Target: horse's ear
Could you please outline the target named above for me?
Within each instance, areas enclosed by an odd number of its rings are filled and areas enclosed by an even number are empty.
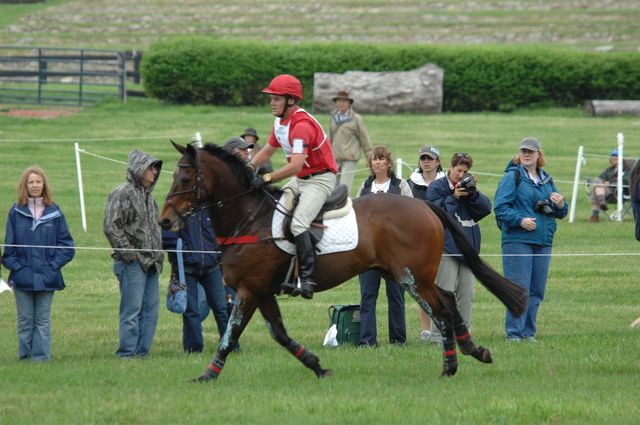
[[[170,138],[170,140],[172,144],[175,148],[176,150],[182,154],[184,153],[185,149],[186,148],[176,143],[172,140]]]

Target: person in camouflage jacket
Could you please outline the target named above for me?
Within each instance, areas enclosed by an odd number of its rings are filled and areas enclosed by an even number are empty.
[[[116,353],[119,357],[145,356],[149,353],[154,335],[158,318],[159,296],[158,278],[162,270],[163,257],[161,229],[158,223],[159,209],[151,194],[160,173],[162,162],[151,155],[135,149],[129,155],[128,160],[126,182],[115,188],[108,197],[105,208],[103,230],[112,248],[113,270],[118,279],[121,293],[119,328],[119,347]]]

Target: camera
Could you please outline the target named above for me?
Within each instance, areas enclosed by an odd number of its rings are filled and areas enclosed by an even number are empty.
[[[547,217],[552,217],[554,216],[554,212],[551,206],[551,204],[550,200],[546,199],[547,200],[537,201],[535,205],[535,211],[538,212],[544,213]]]
[[[469,173],[465,173],[459,183],[459,187],[464,189],[470,194],[474,193],[477,190],[475,178]]]

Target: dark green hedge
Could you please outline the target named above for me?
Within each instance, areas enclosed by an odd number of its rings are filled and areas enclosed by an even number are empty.
[[[376,71],[400,71],[413,69],[428,63],[435,63],[444,69],[444,111],[509,111],[519,107],[540,106],[576,106],[589,99],[640,99],[640,53],[590,53],[534,47],[473,47],[410,45],[400,46],[347,43],[318,43],[292,44],[230,41],[200,38],[179,38],[154,44],[144,56],[141,70],[147,94],[174,103],[233,105],[249,105],[264,104],[268,98],[260,93],[274,75],[289,73],[299,78],[303,84],[306,104],[311,104],[314,72],[331,72],[342,73],[349,70]]]

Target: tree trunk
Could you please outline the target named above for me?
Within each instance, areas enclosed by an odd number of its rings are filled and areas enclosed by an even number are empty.
[[[640,101],[624,100],[593,100],[585,102],[584,109],[589,113],[594,116],[632,115],[640,116]]]

